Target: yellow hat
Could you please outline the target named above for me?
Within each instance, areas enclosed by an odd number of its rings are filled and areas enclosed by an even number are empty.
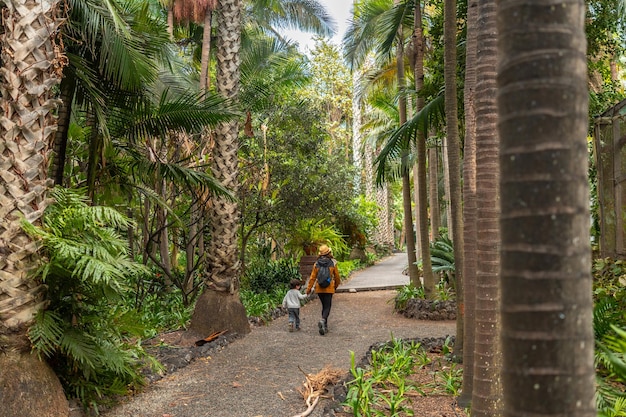
[[[319,247],[318,254],[320,256],[326,255],[330,253],[331,253],[331,251],[330,247],[324,244]]]

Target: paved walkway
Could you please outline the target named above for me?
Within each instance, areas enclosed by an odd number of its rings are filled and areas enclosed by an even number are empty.
[[[305,374],[317,374],[327,365],[340,370],[349,375],[352,354],[358,362],[373,344],[388,341],[393,337],[405,339],[454,336],[455,326],[454,321],[438,322],[409,319],[393,311],[394,290],[364,291],[377,288],[401,285],[409,280],[401,273],[406,264],[406,255],[399,253],[387,258],[375,265],[357,273],[342,285],[345,291],[335,295],[329,322],[329,333],[323,337],[319,335],[317,326],[322,306],[316,298],[301,308],[302,331],[291,333],[287,331],[287,316],[281,317],[264,326],[254,328],[251,333],[235,341],[208,357],[195,360],[189,365],[152,384],[142,392],[113,408],[102,413],[102,417],[292,417],[307,409],[299,391],[305,380]],[[334,415],[327,407],[332,406],[332,400],[326,395],[309,417],[328,417]]]
[[[374,265],[354,273],[349,280],[345,282],[338,288],[338,292],[350,292],[374,290],[383,290],[396,289],[409,284],[409,279],[408,275],[404,275],[403,271],[408,268],[408,264],[407,253],[395,253]]]

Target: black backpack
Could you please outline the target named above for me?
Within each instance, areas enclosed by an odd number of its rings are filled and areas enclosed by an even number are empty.
[[[318,269],[317,278],[318,285],[322,288],[326,288],[330,285],[332,277],[331,278],[330,268],[333,264],[332,259],[323,257],[317,260],[316,265]]]

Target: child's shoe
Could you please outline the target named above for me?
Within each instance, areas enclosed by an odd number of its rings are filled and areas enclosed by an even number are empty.
[[[289,325],[289,332],[293,332],[294,330],[294,323],[290,322]]]

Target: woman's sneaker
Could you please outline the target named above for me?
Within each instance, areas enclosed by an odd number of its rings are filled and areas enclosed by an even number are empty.
[[[323,319],[318,322],[318,326],[319,334],[321,335],[325,335],[327,331],[326,324],[324,319]]]

